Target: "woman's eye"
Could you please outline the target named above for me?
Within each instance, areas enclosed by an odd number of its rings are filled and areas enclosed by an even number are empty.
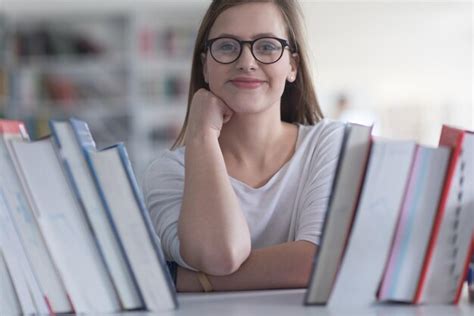
[[[273,50],[278,48],[274,45],[272,44],[265,44],[264,46],[263,44],[263,49],[268,50]]]
[[[267,53],[271,53],[279,50],[280,49],[278,45],[276,45],[273,43],[265,42],[267,43],[259,43],[257,48],[259,52]]]
[[[235,44],[231,43],[221,43],[223,44],[219,44],[218,48],[220,51],[224,51],[229,52],[234,51],[238,48],[237,47]]]

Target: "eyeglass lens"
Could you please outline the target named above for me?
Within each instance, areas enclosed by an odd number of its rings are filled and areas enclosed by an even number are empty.
[[[284,46],[277,40],[272,38],[262,38],[255,41],[252,46],[252,52],[254,57],[259,61],[263,63],[272,63],[277,61],[281,57]],[[238,59],[242,49],[241,44],[237,40],[230,38],[220,38],[213,42],[211,46],[211,54],[219,63],[231,63]]]

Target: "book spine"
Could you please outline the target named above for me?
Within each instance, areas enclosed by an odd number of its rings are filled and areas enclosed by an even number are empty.
[[[442,194],[432,230],[431,237],[428,244],[417,287],[413,300],[413,304],[420,304],[421,300],[429,267],[431,263],[435,246],[437,242],[441,225],[443,221],[447,202],[450,193],[455,172],[460,157],[462,144],[464,139],[464,133],[459,133],[453,145],[454,149],[451,155],[448,169],[446,176]],[[444,128],[443,132],[445,132]]]
[[[6,120],[0,119],[0,134],[19,134],[23,135],[22,129],[23,131],[25,130],[23,122],[19,121],[10,120]]]
[[[313,268],[310,275],[308,289],[306,292],[304,300],[304,304],[308,306],[315,305],[324,305],[328,302],[319,302],[315,301],[313,297],[311,297],[311,293],[316,288],[317,292],[319,284],[314,284],[314,281],[319,273],[318,271],[321,269],[319,262],[319,258],[321,255],[321,249],[328,247],[325,246],[329,220],[332,215],[330,211],[334,198],[334,193],[336,189],[337,185],[337,178],[339,171],[342,167],[342,163],[344,156],[344,147],[345,149],[351,128],[350,124],[344,123],[344,132],[339,150],[339,156],[336,167],[333,180],[331,186],[331,191],[326,208],[326,214],[324,220],[323,226],[321,232],[321,237],[319,241],[319,249],[316,253],[313,258]]]
[[[85,159],[100,199],[106,214],[108,220],[111,226],[112,231],[117,238],[118,245],[122,254],[124,255],[124,260],[127,268],[130,273],[133,284],[133,286],[137,289],[137,293],[140,301],[140,305],[144,307],[145,305],[145,301],[137,280],[135,275],[133,272],[131,264],[127,255],[114,220],[108,203],[100,183],[100,181],[96,171],[88,148],[84,147],[83,146],[82,151]]]
[[[168,288],[175,290],[173,281],[170,274],[165,262],[164,256],[163,256],[159,240],[157,238],[150,220],[149,215],[142,196],[140,192],[138,184],[134,175],[133,169],[126,150],[124,144],[118,144],[117,147],[119,155],[128,179],[139,208],[148,234],[151,242],[155,249],[155,253],[159,262],[161,266],[161,270],[165,271],[165,278],[167,282]],[[175,295],[170,295],[173,300],[174,306],[177,307],[178,303]]]
[[[365,161],[362,167],[363,168],[362,172],[362,176],[360,177],[358,185],[358,189],[354,203],[352,207],[352,216],[350,222],[349,227],[344,244],[341,256],[339,261],[339,265],[341,265],[344,259],[344,258],[351,234],[354,222],[357,215],[357,210],[362,192],[364,182],[366,177],[367,167],[369,163],[371,150],[373,143],[373,138],[371,135],[368,147],[367,148]],[[371,125],[370,131],[372,131],[372,127]],[[338,269],[339,270],[340,266]],[[333,284],[334,285],[335,281]]]
[[[89,128],[86,122],[77,119],[71,118],[69,121],[74,132],[77,140],[81,147],[92,150],[96,150],[96,145]]]
[[[330,196],[326,205],[327,213],[326,213],[322,229],[321,234],[319,249],[313,258],[313,268],[310,276],[308,288],[306,292],[304,300],[304,304],[308,306],[315,305],[324,305],[327,303],[314,302],[314,298],[310,297],[310,292],[312,292],[314,287],[318,288],[318,284],[314,284],[314,279],[316,278],[318,269],[321,269],[319,262],[319,257],[321,253],[321,249],[326,248],[325,243],[328,228],[327,224],[331,215],[331,205],[334,198],[334,193],[337,186],[337,180],[338,172],[341,168],[344,154],[344,149],[346,146],[351,128],[349,124],[345,123],[343,136],[339,150],[339,156],[333,180],[331,187]]]
[[[90,218],[87,214],[84,202],[81,195],[77,184],[72,172],[70,165],[68,161],[64,156],[62,152],[61,138],[56,129],[52,119],[49,123],[51,133],[53,146],[55,150],[56,156],[60,162],[62,166],[64,173],[66,179],[73,194],[73,196],[79,207],[81,215],[85,220],[89,232],[92,237],[94,244],[97,249],[102,263],[106,269],[105,269],[109,278],[112,280],[112,276],[106,262],[104,254],[99,242],[97,235],[93,228]],[[114,292],[118,299],[119,297],[116,287],[113,286]]]

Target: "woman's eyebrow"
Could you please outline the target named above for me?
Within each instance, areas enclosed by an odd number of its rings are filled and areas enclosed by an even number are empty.
[[[249,38],[254,39],[264,37],[277,37],[275,34],[271,33],[261,33],[254,35]],[[215,37],[228,37],[235,38],[240,40],[243,38],[241,37],[233,34],[227,33],[222,33]]]

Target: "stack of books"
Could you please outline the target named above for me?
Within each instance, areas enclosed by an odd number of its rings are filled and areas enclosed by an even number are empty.
[[[346,127],[344,139],[325,220],[320,247],[315,255],[313,271],[305,298],[305,304],[310,305],[348,306],[369,305],[376,301],[412,303],[457,304],[474,249],[474,132],[443,126],[438,147],[429,147],[410,141],[395,141],[371,137],[371,127],[348,123]]]
[[[177,308],[175,289],[166,265],[159,240],[155,234],[124,145],[120,143],[99,151],[86,123],[75,118],[64,121],[50,121],[51,136],[34,141],[30,140],[22,122],[0,119],[0,314],[110,313],[140,310],[160,312]],[[378,300],[388,302],[457,304],[474,250],[474,132],[443,126],[438,147],[429,147],[410,141],[397,141],[371,137],[371,127],[347,123],[323,230],[305,300],[306,305],[320,304],[334,306],[367,306]]]
[[[64,121],[50,121],[51,136],[35,141],[30,141],[23,124],[17,121],[0,120],[0,293],[0,314],[110,313],[133,310],[143,310],[158,312],[175,309],[177,305],[175,290],[165,263],[160,243],[152,227],[124,145],[120,143],[105,149],[98,150],[86,123],[75,119]]]

